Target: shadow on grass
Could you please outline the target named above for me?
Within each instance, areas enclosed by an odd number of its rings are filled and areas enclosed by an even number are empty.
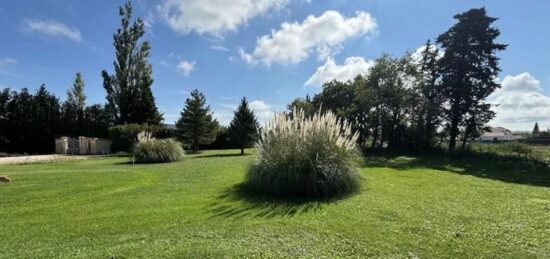
[[[336,202],[346,197],[333,198],[329,199],[325,198],[305,198],[277,197],[271,196],[254,191],[243,183],[241,183],[227,189],[217,197],[218,201],[209,206],[208,211],[212,218],[218,217],[227,218],[240,218],[251,217],[262,218],[285,217],[290,217],[319,210],[328,204]]]
[[[432,169],[451,172],[464,175],[469,175],[512,183],[536,186],[550,187],[550,167],[542,163],[535,161],[530,161],[516,157],[507,157],[484,153],[474,153],[467,155],[454,156],[430,154],[417,156],[412,156],[409,154],[385,152],[370,152],[366,154],[365,162],[367,167],[386,167],[398,170],[406,170],[422,168]]]
[[[242,155],[239,153],[233,153],[231,154],[218,154],[202,155],[198,155],[191,157],[194,158],[215,158],[232,157],[243,157],[252,155],[246,153]]]

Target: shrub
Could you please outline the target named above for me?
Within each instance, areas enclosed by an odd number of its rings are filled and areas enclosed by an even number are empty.
[[[259,139],[256,144],[258,152],[258,159],[249,166],[246,176],[246,184],[255,190],[270,194],[282,196],[327,197],[342,196],[356,191],[360,189],[361,178],[357,171],[357,164],[359,157],[356,147],[357,134],[353,134],[350,125],[346,122],[338,119],[331,111],[323,114],[319,112],[306,119],[303,111],[295,109],[293,119],[281,114],[277,115],[261,130]]]
[[[134,152],[136,162],[141,163],[162,163],[179,161],[184,157],[184,153],[183,149],[179,143],[172,139],[157,139],[152,137],[152,133],[148,132],[143,132],[138,135],[138,142],[135,147]]]
[[[111,148],[113,152],[123,151],[126,152],[130,152],[133,145],[137,140],[137,135],[141,132],[151,132],[153,136],[167,138],[175,136],[175,133],[161,125],[153,125],[131,124],[123,124],[125,125],[120,125],[109,128],[109,136],[113,142]]]

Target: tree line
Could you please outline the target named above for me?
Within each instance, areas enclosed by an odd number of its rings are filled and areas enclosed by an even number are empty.
[[[359,76],[347,82],[333,81],[324,84],[321,92],[313,97],[297,98],[288,105],[290,117],[294,108],[302,109],[310,114],[318,110],[331,110],[351,122],[360,134],[359,143],[362,147],[386,148],[405,148],[415,150],[429,149],[443,143],[452,151],[459,145],[463,148],[469,140],[477,137],[486,129],[486,125],[495,115],[486,99],[492,93],[501,86],[495,80],[500,71],[498,53],[508,46],[495,42],[500,33],[492,24],[498,19],[487,15],[485,8],[478,8],[453,16],[458,21],[451,28],[437,37],[433,45],[429,39],[419,54],[406,53],[402,58],[385,54],[376,59],[366,76]]]
[[[467,141],[478,136],[495,114],[485,99],[501,85],[494,81],[500,70],[497,53],[505,49],[506,45],[495,42],[501,32],[492,25],[498,18],[488,17],[484,7],[455,15],[456,23],[432,42],[428,41],[418,56],[409,53],[400,58],[385,54],[376,59],[366,76],[359,75],[348,82],[333,81],[324,84],[321,92],[312,97],[298,98],[289,104],[288,116],[292,116],[295,108],[303,110],[305,114],[312,114],[317,111],[331,110],[351,123],[360,136],[358,142],[361,147],[427,149],[444,142],[451,149],[466,145]],[[66,102],[61,102],[42,85],[34,94],[25,89],[14,91],[5,88],[0,94],[0,152],[48,153],[53,151],[55,135],[107,137],[109,128],[118,125],[133,124],[162,125],[163,115],[158,110],[151,88],[154,81],[152,77],[152,66],[148,61],[151,45],[142,39],[145,34],[145,25],[141,18],[132,19],[132,6],[130,2],[119,8],[120,26],[113,35],[115,54],[112,73],[105,70],[101,72],[106,96],[106,104],[87,105],[84,80],[81,74],[77,72],[74,84],[68,91]],[[241,102],[229,127],[223,127],[215,120],[203,94],[195,89],[188,98],[176,124],[178,137],[193,152],[207,145],[218,147],[236,147],[242,150],[253,142],[257,135],[258,123],[245,98]]]

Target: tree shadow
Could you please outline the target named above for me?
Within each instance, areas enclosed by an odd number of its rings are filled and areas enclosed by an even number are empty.
[[[246,153],[242,155],[239,153],[235,153],[233,154],[218,154],[202,155],[198,155],[191,157],[194,158],[215,158],[232,157],[243,157],[252,155]]]
[[[228,188],[217,197],[217,201],[208,206],[207,211],[211,214],[211,218],[221,217],[224,218],[233,218],[237,219],[249,217],[260,218],[291,217],[319,210],[329,203],[334,203],[345,197],[331,198],[305,198],[277,197],[259,193],[253,190],[244,183],[240,183]]]
[[[452,156],[442,154],[438,155],[433,154],[414,156],[396,153],[380,153],[366,155],[365,162],[368,167],[386,167],[402,171],[418,168],[424,168],[451,172],[464,175],[469,175],[484,178],[519,184],[535,186],[550,187],[550,167],[543,163],[537,161],[529,160],[517,157],[507,157],[493,154],[481,153],[474,153],[466,155]]]

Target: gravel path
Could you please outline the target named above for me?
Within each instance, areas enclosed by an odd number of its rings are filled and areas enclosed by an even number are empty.
[[[51,162],[68,161],[73,160],[77,160],[88,159],[95,156],[75,155],[65,155],[55,154],[53,155],[38,155],[26,156],[10,157],[6,157],[0,158],[0,164],[23,164],[32,163]]]

